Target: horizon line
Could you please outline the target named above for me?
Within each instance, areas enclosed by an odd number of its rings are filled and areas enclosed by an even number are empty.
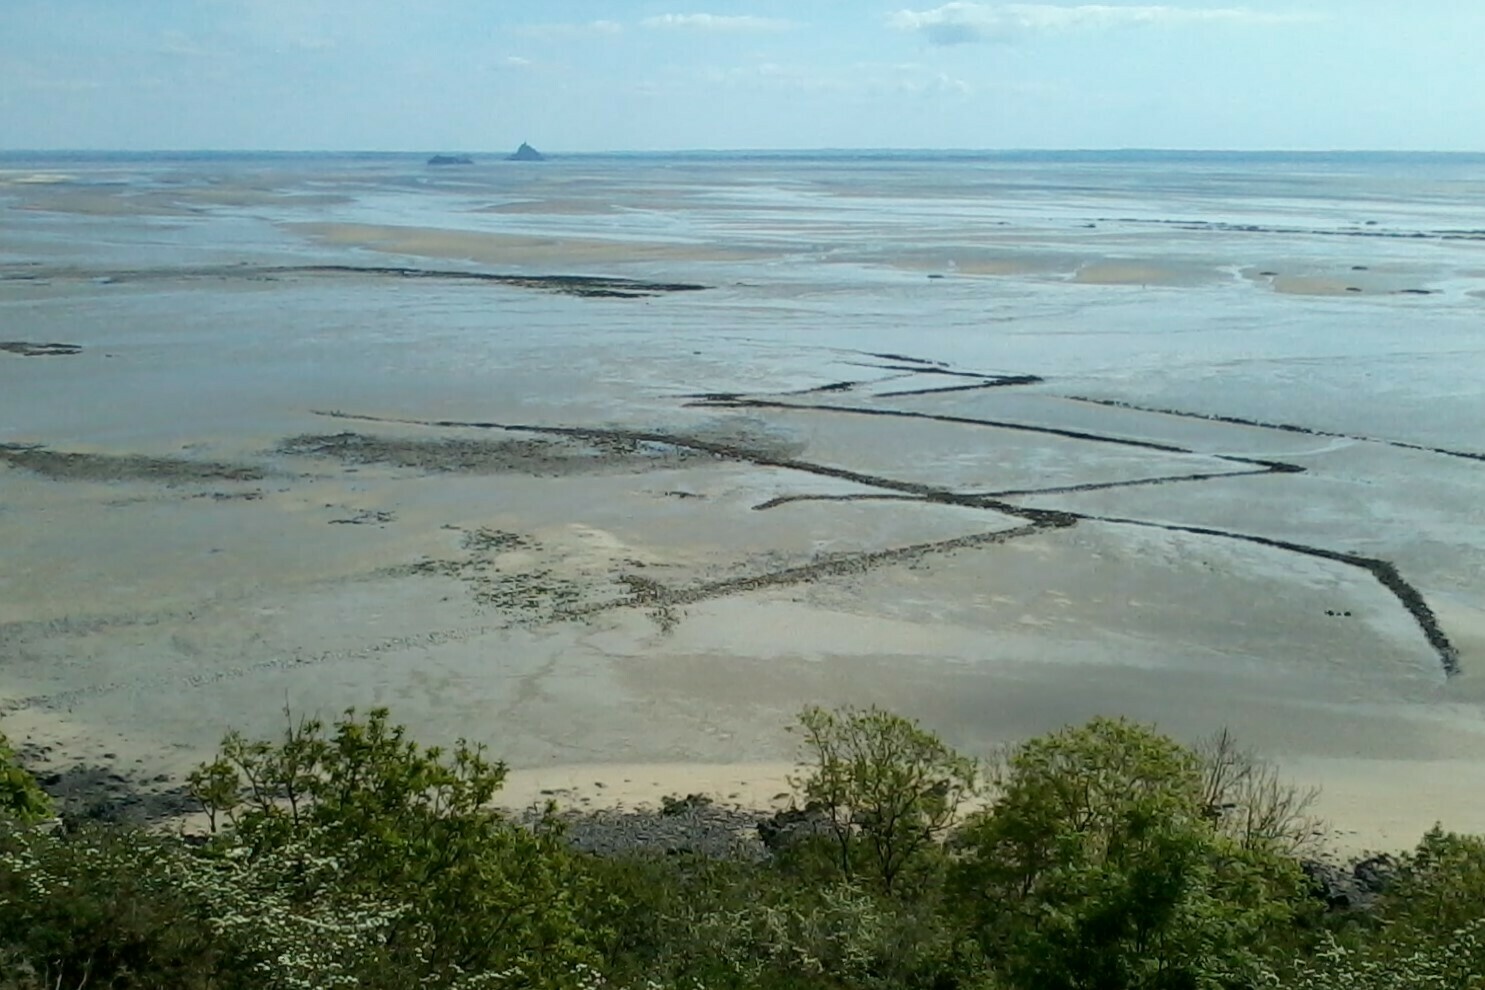
[[[860,146],[819,146],[815,147],[724,147],[599,149],[544,151],[547,156],[649,155],[680,154],[830,154],[871,152],[982,154],[1217,154],[1307,155],[1347,154],[1444,155],[1474,156],[1485,155],[1485,149],[1369,148],[1225,148],[1164,146],[1058,147],[1045,146],[995,147]],[[432,153],[500,156],[512,154],[508,149],[466,149],[285,148],[158,147],[154,148],[58,147],[0,148],[0,155],[15,154],[216,154],[423,155]]]

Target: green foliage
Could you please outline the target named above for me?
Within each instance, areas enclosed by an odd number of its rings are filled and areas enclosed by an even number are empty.
[[[1437,937],[1421,944],[1411,944],[1402,952],[1379,941],[1368,942],[1346,941],[1327,934],[1314,952],[1298,960],[1294,970],[1275,982],[1286,990],[1482,990],[1485,986],[1485,970],[1481,961],[1485,954],[1485,915],[1459,928],[1440,932]]]
[[[9,817],[25,822],[42,821],[52,815],[52,805],[50,799],[41,789],[32,775],[20,766],[4,734],[0,732],[0,817]]]
[[[737,911],[691,915],[685,927],[703,953],[698,953],[690,973],[708,987],[869,988],[952,986],[963,984],[978,970],[957,955],[955,935],[942,916],[904,906],[900,901],[850,883],[838,882],[822,886],[798,888],[751,900]]]
[[[0,822],[0,959],[9,958],[9,970],[16,978],[27,977],[38,985],[78,987],[94,984],[123,987],[165,985],[184,988],[211,986],[210,974],[221,960],[211,933],[194,915],[189,901],[173,881],[173,849],[138,832],[113,828],[60,836]]]
[[[1220,834],[1204,811],[1199,761],[1193,753],[1151,730],[1123,720],[1098,720],[1028,742],[1012,753],[998,775],[998,797],[990,808],[973,816],[957,840],[962,855],[953,869],[952,884],[988,954],[1000,960],[1013,985],[1040,988],[1187,988],[1249,985],[1260,974],[1265,941],[1290,921],[1300,885],[1297,867],[1264,849],[1247,847]]]
[[[1325,936],[1317,953],[1300,960],[1286,985],[1303,990],[1480,990],[1485,987],[1485,839],[1448,833],[1435,826],[1400,864],[1397,875],[1377,906],[1375,924]]]
[[[843,877],[870,880],[890,894],[932,861],[944,835],[953,824],[962,800],[975,789],[976,765],[911,720],[876,708],[827,710],[810,706],[799,717],[807,766],[803,777],[795,782],[810,806],[818,807],[827,817],[835,842],[835,859]]]
[[[1423,838],[1414,851],[1402,860],[1398,874],[1381,902],[1381,915],[1394,941],[1405,936],[1411,938],[1458,929],[1477,922],[1485,915],[1485,838],[1450,833],[1435,825]],[[1481,971],[1485,974],[1485,958],[1481,958]]]
[[[381,708],[360,719],[350,710],[329,729],[315,719],[292,724],[278,744],[227,736],[217,759],[192,775],[191,786],[213,819],[226,825],[217,845],[218,853],[255,863],[264,857],[333,864],[333,870],[298,869],[284,874],[291,896],[306,904],[328,896],[351,896],[400,906],[388,920],[382,948],[390,963],[421,969],[441,980],[472,972],[503,972],[510,981],[557,986],[595,958],[577,921],[578,902],[584,895],[583,879],[553,822],[527,830],[487,805],[502,783],[507,768],[461,740],[450,752],[413,743]]]
[[[627,913],[627,919],[607,919],[621,952],[607,953],[603,971],[615,987],[704,987],[708,990],[809,990],[813,988],[887,988],[972,986],[985,969],[974,945],[964,945],[947,914],[928,901],[908,903],[869,887],[840,881],[803,881],[766,863],[722,862],[681,857],[660,859],[630,858],[595,861],[603,889],[613,896],[612,909]]]
[[[812,763],[799,784],[827,822],[824,869],[808,870],[810,844],[762,861],[695,856],[585,856],[570,852],[550,816],[527,828],[489,808],[506,772],[475,747],[421,748],[382,712],[291,724],[277,742],[226,738],[220,756],[191,776],[217,832],[205,845],[115,824],[61,832],[0,815],[0,990],[97,987],[231,990],[552,988],[556,990],[1206,990],[1265,987],[1298,990],[1485,990],[1485,839],[1431,831],[1399,867],[1374,909],[1338,924],[1309,925],[1297,863],[1286,853],[1303,833],[1282,786],[1244,790],[1235,780],[1278,780],[1231,746],[1197,754],[1138,724],[1102,719],[1022,744],[996,766],[994,800],[942,843],[961,797],[973,786],[974,766],[909,721],[875,710],[806,711],[802,719]],[[1243,808],[1233,795],[1252,801],[1238,825],[1213,807]],[[696,794],[669,806],[688,811],[707,803]]]
[[[206,854],[174,839],[126,826],[93,826],[76,832],[56,833],[13,827],[0,835],[0,959],[10,957],[12,969],[47,987],[96,985],[120,987],[229,988],[272,990],[393,985],[403,972],[383,949],[402,907],[393,901],[376,901],[334,890],[337,864],[291,847],[252,858]],[[327,892],[310,900],[298,896],[308,878]]]

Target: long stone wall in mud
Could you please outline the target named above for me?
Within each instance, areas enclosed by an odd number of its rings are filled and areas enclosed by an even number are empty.
[[[570,275],[518,275],[454,269],[433,269],[391,266],[366,266],[323,264],[309,265],[243,265],[184,268],[119,270],[105,272],[70,269],[42,269],[0,270],[0,281],[90,281],[98,284],[199,279],[261,281],[293,277],[340,277],[349,276],[479,282],[592,298],[645,298],[663,294],[704,290],[708,286],[692,283],[660,282],[614,277]]]
[[[763,511],[796,501],[849,501],[870,500],[925,501],[985,509],[1027,522],[1025,526],[952,540],[836,556],[815,563],[682,589],[667,588],[642,577],[630,581],[630,596],[596,608],[643,605],[663,610],[713,597],[836,574],[852,573],[944,552],[986,547],[1051,528],[1069,527],[1086,522],[1149,527],[1263,545],[1279,551],[1324,559],[1366,571],[1394,596],[1412,618],[1449,677],[1461,672],[1459,654],[1423,595],[1388,560],[1232,530],[1038,508],[1008,499],[1151,485],[1213,483],[1234,477],[1304,473],[1305,467],[1288,462],[1221,454],[1205,454],[1174,444],[1010,420],[939,414],[921,411],[765,398],[734,392],[688,395],[692,405],[717,408],[768,409],[909,419],[1036,434],[1160,453],[1200,456],[1247,469],[1202,471],[1146,478],[977,493],[892,478],[756,449],[749,446],[660,431],[549,425],[362,417],[339,412],[323,414],[371,422],[380,421],[438,429],[477,428],[595,440],[660,443],[761,466],[792,470],[847,481],[878,490],[874,494],[778,496],[754,507]],[[949,390],[1043,383],[1041,376],[990,374],[950,369],[942,362],[869,352],[866,356],[895,363],[865,365],[915,375],[939,375],[975,379],[975,383]],[[1116,402],[1101,403],[1137,411],[1190,417],[1257,428],[1326,436],[1346,436],[1305,427],[1170,410],[1153,410]],[[1484,455],[1366,437],[1348,438],[1450,456],[1485,460]],[[864,382],[840,382],[792,394],[797,397],[821,393],[848,394]],[[931,388],[875,396],[926,394],[944,390]],[[1102,402],[1074,396],[1073,401]]]
[[[1314,436],[1352,440],[1470,460],[1485,461],[1485,453],[1445,448],[1355,434],[1336,432],[1294,424],[1272,422],[1238,417],[1140,405],[1118,400],[1100,399],[1083,396],[1065,396],[1070,401],[1098,405],[1144,413],[1192,419]]]
[[[965,370],[934,360],[891,353],[853,352],[853,363],[909,380],[904,385],[946,380],[965,383],[870,393],[871,405],[849,403],[849,397],[865,386],[881,386],[882,380],[836,382],[787,394],[707,393],[686,397],[690,406],[890,418],[1050,437],[1130,450],[1203,459],[1193,470],[1126,479],[974,491],[809,460],[799,450],[758,440],[647,429],[364,416],[341,412],[318,412],[324,417],[425,428],[503,431],[507,438],[486,443],[447,439],[414,440],[343,435],[287,438],[277,454],[339,457],[350,462],[381,463],[414,469],[490,473],[505,471],[557,475],[580,471],[634,469],[717,459],[804,473],[854,484],[870,490],[862,493],[779,495],[753,507],[762,512],[797,501],[893,501],[937,503],[990,511],[1023,524],[958,538],[823,557],[807,563],[686,587],[665,587],[644,578],[626,579],[628,591],[602,603],[555,610],[553,617],[576,616],[587,610],[636,605],[665,609],[763,587],[864,571],[943,553],[977,550],[1045,530],[1088,523],[1146,527],[1255,544],[1364,570],[1393,595],[1419,628],[1447,675],[1461,671],[1459,652],[1422,593],[1390,561],[1343,550],[1228,529],[1039,507],[1026,501],[1042,496],[1176,484],[1220,484],[1230,478],[1303,473],[1304,466],[1285,461],[1197,451],[1174,443],[1017,420],[937,413],[880,404],[896,396],[1047,384],[1041,375]],[[56,479],[251,480],[266,476],[255,465],[223,465],[138,457],[81,454],[13,444],[0,446],[0,469],[24,469]],[[274,271],[308,274],[369,273],[394,277],[470,278],[567,291],[563,286],[597,290],[612,283],[647,291],[679,291],[697,286],[559,277],[552,280],[458,272],[328,266],[262,270],[235,266],[221,271],[248,277]],[[1064,400],[1266,430],[1345,439],[1483,462],[1484,453],[1187,410],[1146,407],[1120,401],[1066,394]]]

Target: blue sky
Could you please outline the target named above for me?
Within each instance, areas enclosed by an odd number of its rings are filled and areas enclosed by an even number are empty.
[[[1169,2],[1031,3],[677,0],[0,0],[0,148],[485,150],[509,148],[523,140],[550,151],[819,147],[1372,149],[1485,150],[1485,0],[1173,0]]]

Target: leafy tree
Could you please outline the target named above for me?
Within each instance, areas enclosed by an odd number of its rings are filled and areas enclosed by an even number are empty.
[[[21,767],[4,734],[0,732],[0,816],[8,816],[23,822],[41,821],[52,816],[52,805],[50,799],[41,789],[32,775]]]
[[[1382,917],[1396,935],[1404,929],[1417,933],[1447,931],[1477,922],[1485,915],[1485,837],[1446,832],[1437,824],[1422,839],[1414,851],[1404,858],[1382,901]]]
[[[416,745],[382,708],[361,719],[350,709],[328,729],[316,719],[291,724],[280,742],[252,741],[228,734],[217,759],[199,768],[190,778],[194,793],[225,831],[218,844],[223,854],[253,859],[295,852],[307,866],[298,873],[298,896],[306,901],[329,896],[367,897],[402,905],[404,910],[388,924],[382,950],[387,960],[445,978],[476,971],[504,971],[510,985],[562,986],[593,959],[588,937],[577,924],[577,909],[584,892],[583,878],[551,820],[534,829],[523,828],[487,805],[504,781],[505,765],[487,760],[481,748],[459,742],[452,751]],[[336,867],[330,872],[308,869],[310,864],[329,861]]]
[[[1317,950],[1302,957],[1284,974],[1283,985],[1294,990],[1480,990],[1485,987],[1485,838],[1447,833],[1437,826],[1425,835],[1416,849],[1403,858],[1368,923],[1324,935]]]
[[[212,974],[222,958],[209,927],[194,915],[175,868],[180,861],[179,846],[129,827],[89,825],[76,832],[51,832],[0,822],[0,961],[0,986],[6,986],[3,976],[14,974],[20,986],[79,987],[85,986],[206,988],[218,984]]]
[[[618,951],[607,956],[603,969],[612,986],[630,988],[706,988],[710,990],[889,990],[915,988],[946,990],[974,985],[982,969],[976,952],[965,953],[950,918],[928,899],[905,901],[863,884],[832,877],[822,880],[779,869],[772,862],[710,861],[697,857],[633,857],[595,861],[616,909],[631,916],[617,925]]]
[[[1204,812],[1200,763],[1194,754],[1148,728],[1123,720],[1099,719],[1028,742],[1011,753],[997,774],[998,796],[992,806],[972,817],[955,841],[962,853],[953,870],[952,886],[989,955],[1000,960],[1014,985],[1047,989],[1202,988],[1246,985],[1259,977],[1266,938],[1291,920],[1301,881],[1296,866],[1264,848],[1247,848],[1220,833]]]
[[[975,787],[976,767],[973,761],[960,755],[915,722],[877,708],[828,710],[809,706],[799,717],[807,766],[803,776],[794,781],[810,806],[819,808],[827,818],[835,846],[836,860],[843,877],[870,877],[890,893],[939,846],[939,841],[953,825],[961,802]]]

